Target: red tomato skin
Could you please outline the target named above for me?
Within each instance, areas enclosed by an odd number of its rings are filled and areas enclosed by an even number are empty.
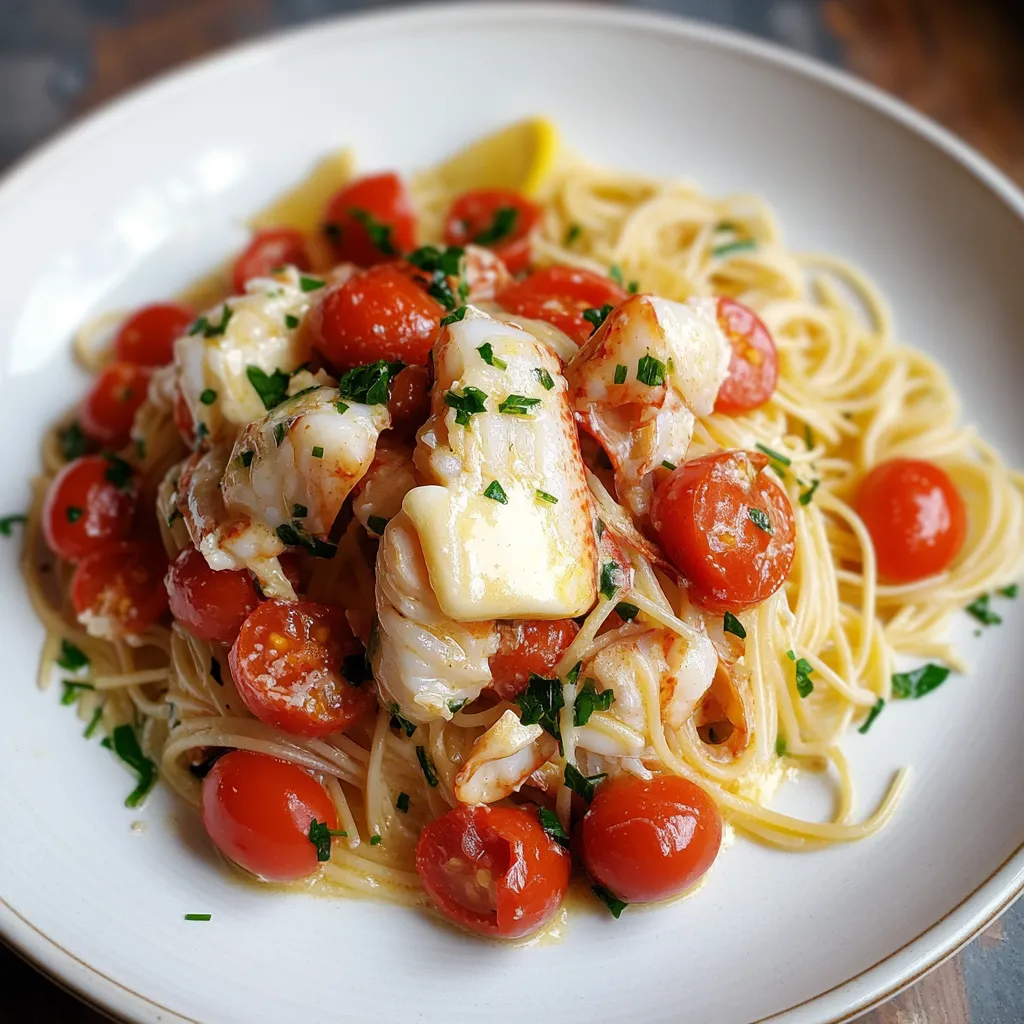
[[[535,814],[524,809],[491,805],[460,806],[429,823],[421,832],[416,854],[416,866],[423,886],[442,915],[468,931],[495,938],[514,939],[530,935],[552,919],[561,904],[569,883],[570,861],[568,854],[543,831]],[[475,882],[477,870],[487,870],[497,879],[493,898]],[[465,865],[465,874],[460,877],[445,866],[455,857]]]
[[[688,461],[672,472],[657,488],[651,508],[651,518],[663,550],[687,580],[691,599],[711,612],[744,611],[763,602],[787,580],[795,553],[795,527],[789,498],[765,470],[769,459],[759,452],[725,451]],[[768,534],[751,521],[748,510],[754,506],[767,514],[774,533]]]
[[[202,784],[201,815],[204,827],[219,850],[232,861],[253,874],[268,881],[292,881],[312,875],[319,870],[315,847],[308,837],[310,825],[314,819],[337,830],[337,813],[327,791],[314,777],[293,764],[262,754],[239,749],[227,753],[215,762]]]
[[[394,377],[389,402],[389,410],[391,417],[391,429],[398,435],[411,438],[426,421],[430,413],[430,397],[431,377],[429,369],[424,366],[407,366]]]
[[[261,603],[246,619],[229,653],[229,663],[236,688],[247,708],[264,723],[292,734],[319,737],[343,730],[377,705],[372,685],[353,686],[340,673],[345,658],[362,652],[340,608],[305,600],[294,602],[272,600]],[[295,703],[297,686],[313,677],[319,678],[301,703]],[[276,636],[287,642],[287,647],[275,648],[271,640]]]
[[[532,673],[550,678],[555,667],[578,633],[580,628],[573,619],[556,620],[525,620],[499,627],[500,649],[488,659],[492,677],[491,686],[501,700],[511,700],[524,690]]]
[[[258,231],[233,265],[232,278],[235,294],[245,293],[246,284],[250,279],[268,276],[273,269],[290,264],[302,271],[310,270],[311,262],[305,237],[299,230],[288,228],[271,228]]]
[[[607,304],[616,305],[627,298],[628,293],[609,278],[581,269],[556,266],[551,266],[536,271],[524,280],[514,283],[497,294],[497,303],[513,314],[546,321],[558,328],[579,344],[583,344],[590,336],[594,326],[583,318],[583,312],[589,308],[600,308]]]
[[[541,207],[515,192],[503,189],[482,189],[466,193],[456,198],[447,214],[444,231],[446,245],[463,247],[472,243],[484,245],[501,258],[509,272],[515,274],[527,269],[530,262],[532,238],[540,224]],[[516,210],[516,218],[510,234],[494,243],[477,242],[478,236],[492,226],[498,212],[502,207]]]
[[[201,553],[191,547],[181,551],[169,569],[165,582],[171,615],[195,637],[225,644],[233,643],[249,613],[255,609],[260,601],[252,574],[246,570],[212,570]]]
[[[385,359],[391,361],[400,360],[409,365],[424,365],[439,332],[441,319],[445,313],[444,308],[394,265],[381,265],[355,275],[339,287],[328,290],[309,316],[308,320],[315,346],[334,369],[339,371]]]
[[[592,879],[626,902],[653,902],[674,897],[694,885],[713,863],[722,844],[722,817],[711,797],[698,786],[679,776],[661,775],[649,780],[623,775],[600,784],[580,827],[583,864]]]
[[[193,417],[183,393],[178,389],[172,412],[172,419],[184,443],[191,449],[195,443],[195,427]]]
[[[752,310],[733,299],[722,297],[718,299],[717,320],[732,349],[728,374],[716,398],[715,411],[733,415],[758,408],[770,399],[777,385],[778,373],[778,353],[770,332]]]
[[[324,231],[338,263],[348,261],[363,267],[369,267],[384,262],[414,248],[416,243],[416,220],[412,202],[403,182],[397,174],[390,172],[362,178],[343,188],[328,201],[324,217]],[[365,225],[352,214],[353,210],[366,211],[376,222],[391,227],[390,240],[392,252],[384,252],[373,242]]]
[[[131,429],[136,411],[146,398],[151,372],[151,368],[125,362],[115,362],[103,369],[97,376],[80,409],[80,420],[83,431],[91,439],[102,445],[117,449],[129,443]]]
[[[142,366],[156,367],[169,364],[173,359],[173,347],[175,340],[186,332],[196,317],[192,310],[178,303],[156,303],[142,307],[132,314],[120,327],[115,338],[114,347],[117,360]]]
[[[883,462],[872,469],[862,482],[855,501],[855,508],[872,538],[880,578],[893,583],[913,582],[942,572],[952,564],[962,547],[967,535],[967,511],[963,497],[947,473],[937,465],[926,461],[900,458]]]
[[[137,486],[134,478],[122,489],[105,478],[111,463],[100,455],[90,455],[75,460],[64,466],[51,483],[43,506],[42,525],[45,539],[51,550],[64,560],[74,562],[109,544],[126,538],[130,533],[137,503]],[[75,516],[74,523],[69,516]]]
[[[109,618],[113,632],[120,636],[137,636],[158,620],[167,609],[167,594],[162,582],[167,568],[167,557],[162,547],[153,542],[135,541],[122,541],[104,547],[81,559],[72,577],[70,592],[72,603],[79,618],[88,613]]]

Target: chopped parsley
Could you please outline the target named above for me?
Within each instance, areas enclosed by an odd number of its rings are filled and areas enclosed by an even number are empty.
[[[201,316],[193,323],[188,332],[189,336],[193,336],[202,333],[203,337],[208,338],[222,336],[225,332],[233,314],[233,309],[226,304],[222,306],[221,320],[215,324],[209,321],[206,316]]]
[[[745,628],[738,618],[730,611],[724,612],[724,621],[723,626],[724,632],[734,635],[740,639],[745,639],[747,634]]]
[[[212,920],[212,914],[208,913],[188,913],[184,915],[184,921],[189,921],[206,922]]]
[[[273,426],[273,436],[277,447],[280,447],[286,435],[287,429],[285,421],[280,421]]]
[[[331,837],[347,837],[347,831],[330,829],[326,823],[313,818],[310,823],[307,835],[310,842],[314,845],[318,862],[326,862],[330,860],[331,854]]]
[[[410,805],[410,798],[408,794],[404,792],[401,792],[396,799],[396,808],[403,813],[407,813]]]
[[[469,424],[471,415],[486,412],[486,404],[487,394],[474,386],[465,386],[462,396],[451,390],[444,393],[444,400],[446,405],[456,410],[456,423],[465,427]]]
[[[140,805],[157,780],[157,765],[142,753],[135,730],[131,725],[125,724],[116,727],[113,732],[111,746],[115,754],[139,776],[138,784],[125,800],[125,806],[135,808]]]
[[[325,541],[307,534],[303,531],[300,524],[294,522],[279,525],[276,530],[277,537],[287,546],[303,548],[314,557],[332,559],[337,551],[337,545],[329,541]]]
[[[537,489],[535,493],[538,499],[547,503],[554,504],[558,504],[558,498],[543,490]]]
[[[618,264],[614,264],[609,267],[608,277],[621,287],[624,289],[625,285],[623,274],[621,268]]]
[[[440,326],[444,327],[456,322],[463,320],[469,307],[462,305],[451,313],[447,315],[440,320]]]
[[[795,662],[795,679],[797,691],[801,698],[806,698],[814,690],[814,685],[810,678],[814,670],[808,661],[802,657],[797,659],[793,651],[789,650],[786,655],[790,660]]]
[[[470,698],[467,697],[460,700],[453,699],[448,702],[448,706],[449,712],[453,715],[458,713],[470,702]]]
[[[812,501],[816,491],[821,483],[820,479],[814,479],[807,490],[800,493],[798,499],[801,506],[806,506]]]
[[[932,663],[928,663],[914,670],[902,673],[893,673],[892,678],[892,695],[898,699],[918,699],[926,695],[946,681],[950,673],[950,668]]]
[[[133,478],[133,470],[130,464],[113,453],[105,453],[104,457],[107,462],[107,467],[104,475],[106,480],[122,491],[128,488]]]
[[[520,213],[515,207],[504,206],[498,208],[491,224],[474,238],[475,243],[484,246],[492,245],[508,237],[513,233]]]
[[[510,415],[526,415],[529,409],[539,404],[542,399],[515,394],[510,394],[499,404],[498,409],[499,413]]]
[[[662,468],[664,468],[670,471],[674,471],[677,467],[676,464],[668,460],[663,460],[661,464]]]
[[[11,536],[14,524],[23,524],[27,522],[27,516],[23,514],[14,514],[0,518],[0,535],[7,536]],[[82,510],[79,510],[80,515]]]
[[[285,325],[290,329],[294,329],[298,327],[300,323],[299,318],[291,314],[286,314],[284,318]]]
[[[311,453],[312,457],[318,459],[322,459],[324,454],[324,448],[321,446],[312,446]]]
[[[211,658],[210,675],[217,685],[223,685],[222,671],[219,661],[215,658]]]
[[[723,257],[734,253],[752,250],[757,247],[757,241],[750,239],[739,240],[723,244],[712,249],[711,254],[715,257]]]
[[[597,897],[604,903],[615,919],[618,919],[621,915],[622,911],[628,906],[628,903],[615,897],[609,890],[598,884],[594,884],[591,889]]]
[[[861,734],[866,734],[869,730],[876,719],[883,709],[886,703],[884,698],[879,697],[875,704],[871,708],[867,717],[861,726],[856,730]]]
[[[585,726],[589,721],[594,711],[608,711],[615,698],[614,692],[609,688],[598,693],[594,679],[587,679],[576,697],[574,705],[574,725],[580,727]]]
[[[748,514],[750,519],[754,524],[758,528],[769,535],[773,535],[773,530],[771,522],[766,512],[760,508],[752,507],[748,507]]]
[[[96,689],[91,683],[68,680],[63,680],[64,691],[61,700],[61,704],[66,706],[76,703],[79,697],[83,691],[90,691]]]
[[[369,516],[367,520],[367,525],[371,531],[378,536],[382,536],[389,521],[387,518],[379,516]]]
[[[86,727],[83,733],[83,737],[87,739],[91,739],[95,731],[98,726],[102,716],[102,707],[97,707],[94,712],[92,717]]]
[[[484,496],[502,504],[507,505],[508,499],[506,494],[498,481],[494,479],[483,492]]]
[[[244,450],[240,456],[241,463],[244,468],[248,468],[252,463],[254,456],[253,450]]]
[[[791,459],[787,456],[774,450],[763,444],[757,443],[755,446],[758,450],[765,454],[771,459],[787,467],[791,466]]]
[[[464,250],[460,247],[450,247],[440,248],[431,245],[427,245],[413,251],[405,258],[412,264],[431,276],[427,289],[428,294],[435,298],[449,311],[455,310],[465,298],[469,288],[461,281],[453,292],[450,278],[461,278],[461,266]]]
[[[87,450],[87,441],[78,422],[73,422],[60,432],[60,450],[65,461],[71,461],[84,455]]]
[[[534,371],[538,377],[539,381],[545,390],[551,391],[554,386],[554,382],[549,372],[544,368],[535,368]]]
[[[299,504],[293,504],[293,518],[304,518],[308,516],[308,509],[306,506]]]
[[[607,777],[607,773],[599,773],[592,776],[584,776],[574,764],[567,762],[564,771],[564,782],[567,787],[581,797],[588,803],[592,801],[596,789],[596,785]]]
[[[370,845],[373,846],[380,845],[382,841],[382,837],[378,834],[373,834],[370,838]]]
[[[495,367],[502,370],[507,369],[507,362],[494,355],[492,345],[487,342],[476,348],[484,362],[491,366]]]
[[[339,400],[335,403],[335,409],[339,414],[343,414],[348,411],[349,407],[350,406],[343,401]]]
[[[393,256],[399,254],[391,238],[392,227],[377,220],[366,210],[352,207],[349,211],[351,217],[363,226],[372,244],[383,254]]]
[[[393,702],[390,706],[391,716],[390,725],[405,732],[407,737],[411,737],[416,730],[417,724],[413,723],[400,714],[399,704]]]
[[[86,654],[78,647],[66,639],[62,639],[60,654],[56,661],[57,665],[65,670],[75,672],[88,665],[90,660]]]
[[[568,849],[570,845],[570,837],[563,827],[556,813],[545,807],[538,807],[538,819],[542,828],[549,837],[563,847]]]
[[[527,688],[515,698],[521,713],[521,721],[523,725],[538,724],[558,741],[560,750],[562,745],[559,717],[559,713],[564,705],[562,685],[558,679],[550,679],[531,673]]]
[[[649,354],[645,354],[638,362],[637,373],[637,381],[652,387],[664,385],[666,369],[665,364]]]
[[[590,307],[584,310],[582,315],[585,320],[592,325],[591,337],[601,327],[608,316],[615,307],[611,304],[606,304],[599,308],[595,307]]]
[[[986,593],[982,595],[964,609],[983,625],[987,626],[992,625],[998,625],[1002,623],[1002,617],[990,609],[990,595]]]
[[[809,424],[805,424],[804,431],[804,442],[807,449],[810,450],[814,448],[814,437],[812,429]]]
[[[214,389],[208,388],[201,393],[200,398],[201,403],[208,406],[213,404],[217,399],[217,393]]]
[[[625,621],[631,621],[635,619],[639,613],[639,607],[633,604],[626,602],[619,602],[615,607],[615,612]]]
[[[423,773],[428,785],[433,788],[437,787],[438,783],[438,779],[434,765],[428,755],[425,747],[417,745],[416,750],[417,757]]]
[[[618,563],[613,561],[602,564],[600,576],[600,592],[603,597],[610,600],[621,587],[625,585],[625,575]]]
[[[302,292],[306,293],[314,291],[324,287],[326,283],[324,280],[307,276],[300,276],[300,287]]]
[[[251,364],[246,366],[246,376],[261,400],[266,410],[271,410],[285,400],[290,379],[290,375],[279,369],[275,370],[273,374],[268,375],[258,366]]]
[[[338,388],[340,397],[369,405],[387,404],[389,397],[389,383],[404,367],[404,363],[379,360],[374,363],[356,367],[343,374],[339,381]]]
[[[351,685],[358,687],[369,681],[373,681],[373,673],[365,651],[360,653],[347,656],[342,660],[342,673],[344,677]]]
[[[628,370],[627,366],[622,364],[617,364],[614,373],[614,384],[624,384],[627,378]]]
[[[787,752],[787,744],[785,739],[781,734],[776,736],[775,750],[777,757],[781,758],[786,756]]]
[[[1019,593],[1019,584],[1015,583],[999,589],[996,592],[1001,596],[1010,599],[1016,599]]]
[[[582,232],[582,226],[575,222],[570,224],[566,232],[564,243],[566,247],[571,246],[580,236]]]

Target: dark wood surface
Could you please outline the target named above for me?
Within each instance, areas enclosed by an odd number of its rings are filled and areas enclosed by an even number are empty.
[[[1024,179],[1024,1],[1004,0],[735,0],[710,5],[706,0],[661,0],[655,5],[685,15],[703,17],[768,37],[839,64],[911,103],[961,135],[1019,182]],[[381,4],[340,0],[0,0],[0,166],[69,120],[162,71],[236,41],[316,17]],[[909,990],[862,1018],[869,1024],[1019,1024],[1024,1021],[1024,911],[1018,906],[969,946]],[[0,1024],[96,1024],[103,1019],[0,947]]]

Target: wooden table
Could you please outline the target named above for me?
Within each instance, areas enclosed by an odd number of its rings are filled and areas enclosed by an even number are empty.
[[[770,38],[841,65],[897,95],[946,124],[1024,185],[1024,63],[1018,59],[1024,45],[1024,4],[1017,0],[736,0],[710,5],[704,0],[655,0],[654,5],[685,15],[715,18],[721,23]],[[36,0],[0,22],[0,165],[73,118],[165,69],[244,38],[323,15],[374,5],[373,0]],[[966,948],[911,989],[862,1018],[868,1024],[1016,1024],[1024,1020],[1024,901]],[[98,1024],[103,1018],[57,988],[0,945],[0,1024]]]

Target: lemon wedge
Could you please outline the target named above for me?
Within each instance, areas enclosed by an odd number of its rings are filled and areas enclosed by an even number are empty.
[[[291,189],[280,196],[249,220],[251,228],[284,227],[294,228],[311,235],[317,231],[328,199],[352,179],[355,169],[355,158],[351,149],[345,149],[331,154],[320,161],[306,178]]]
[[[454,194],[480,188],[506,188],[527,196],[535,195],[550,172],[558,149],[558,133],[554,124],[543,118],[531,118],[510,125],[473,143],[438,166],[433,173],[442,186]]]

